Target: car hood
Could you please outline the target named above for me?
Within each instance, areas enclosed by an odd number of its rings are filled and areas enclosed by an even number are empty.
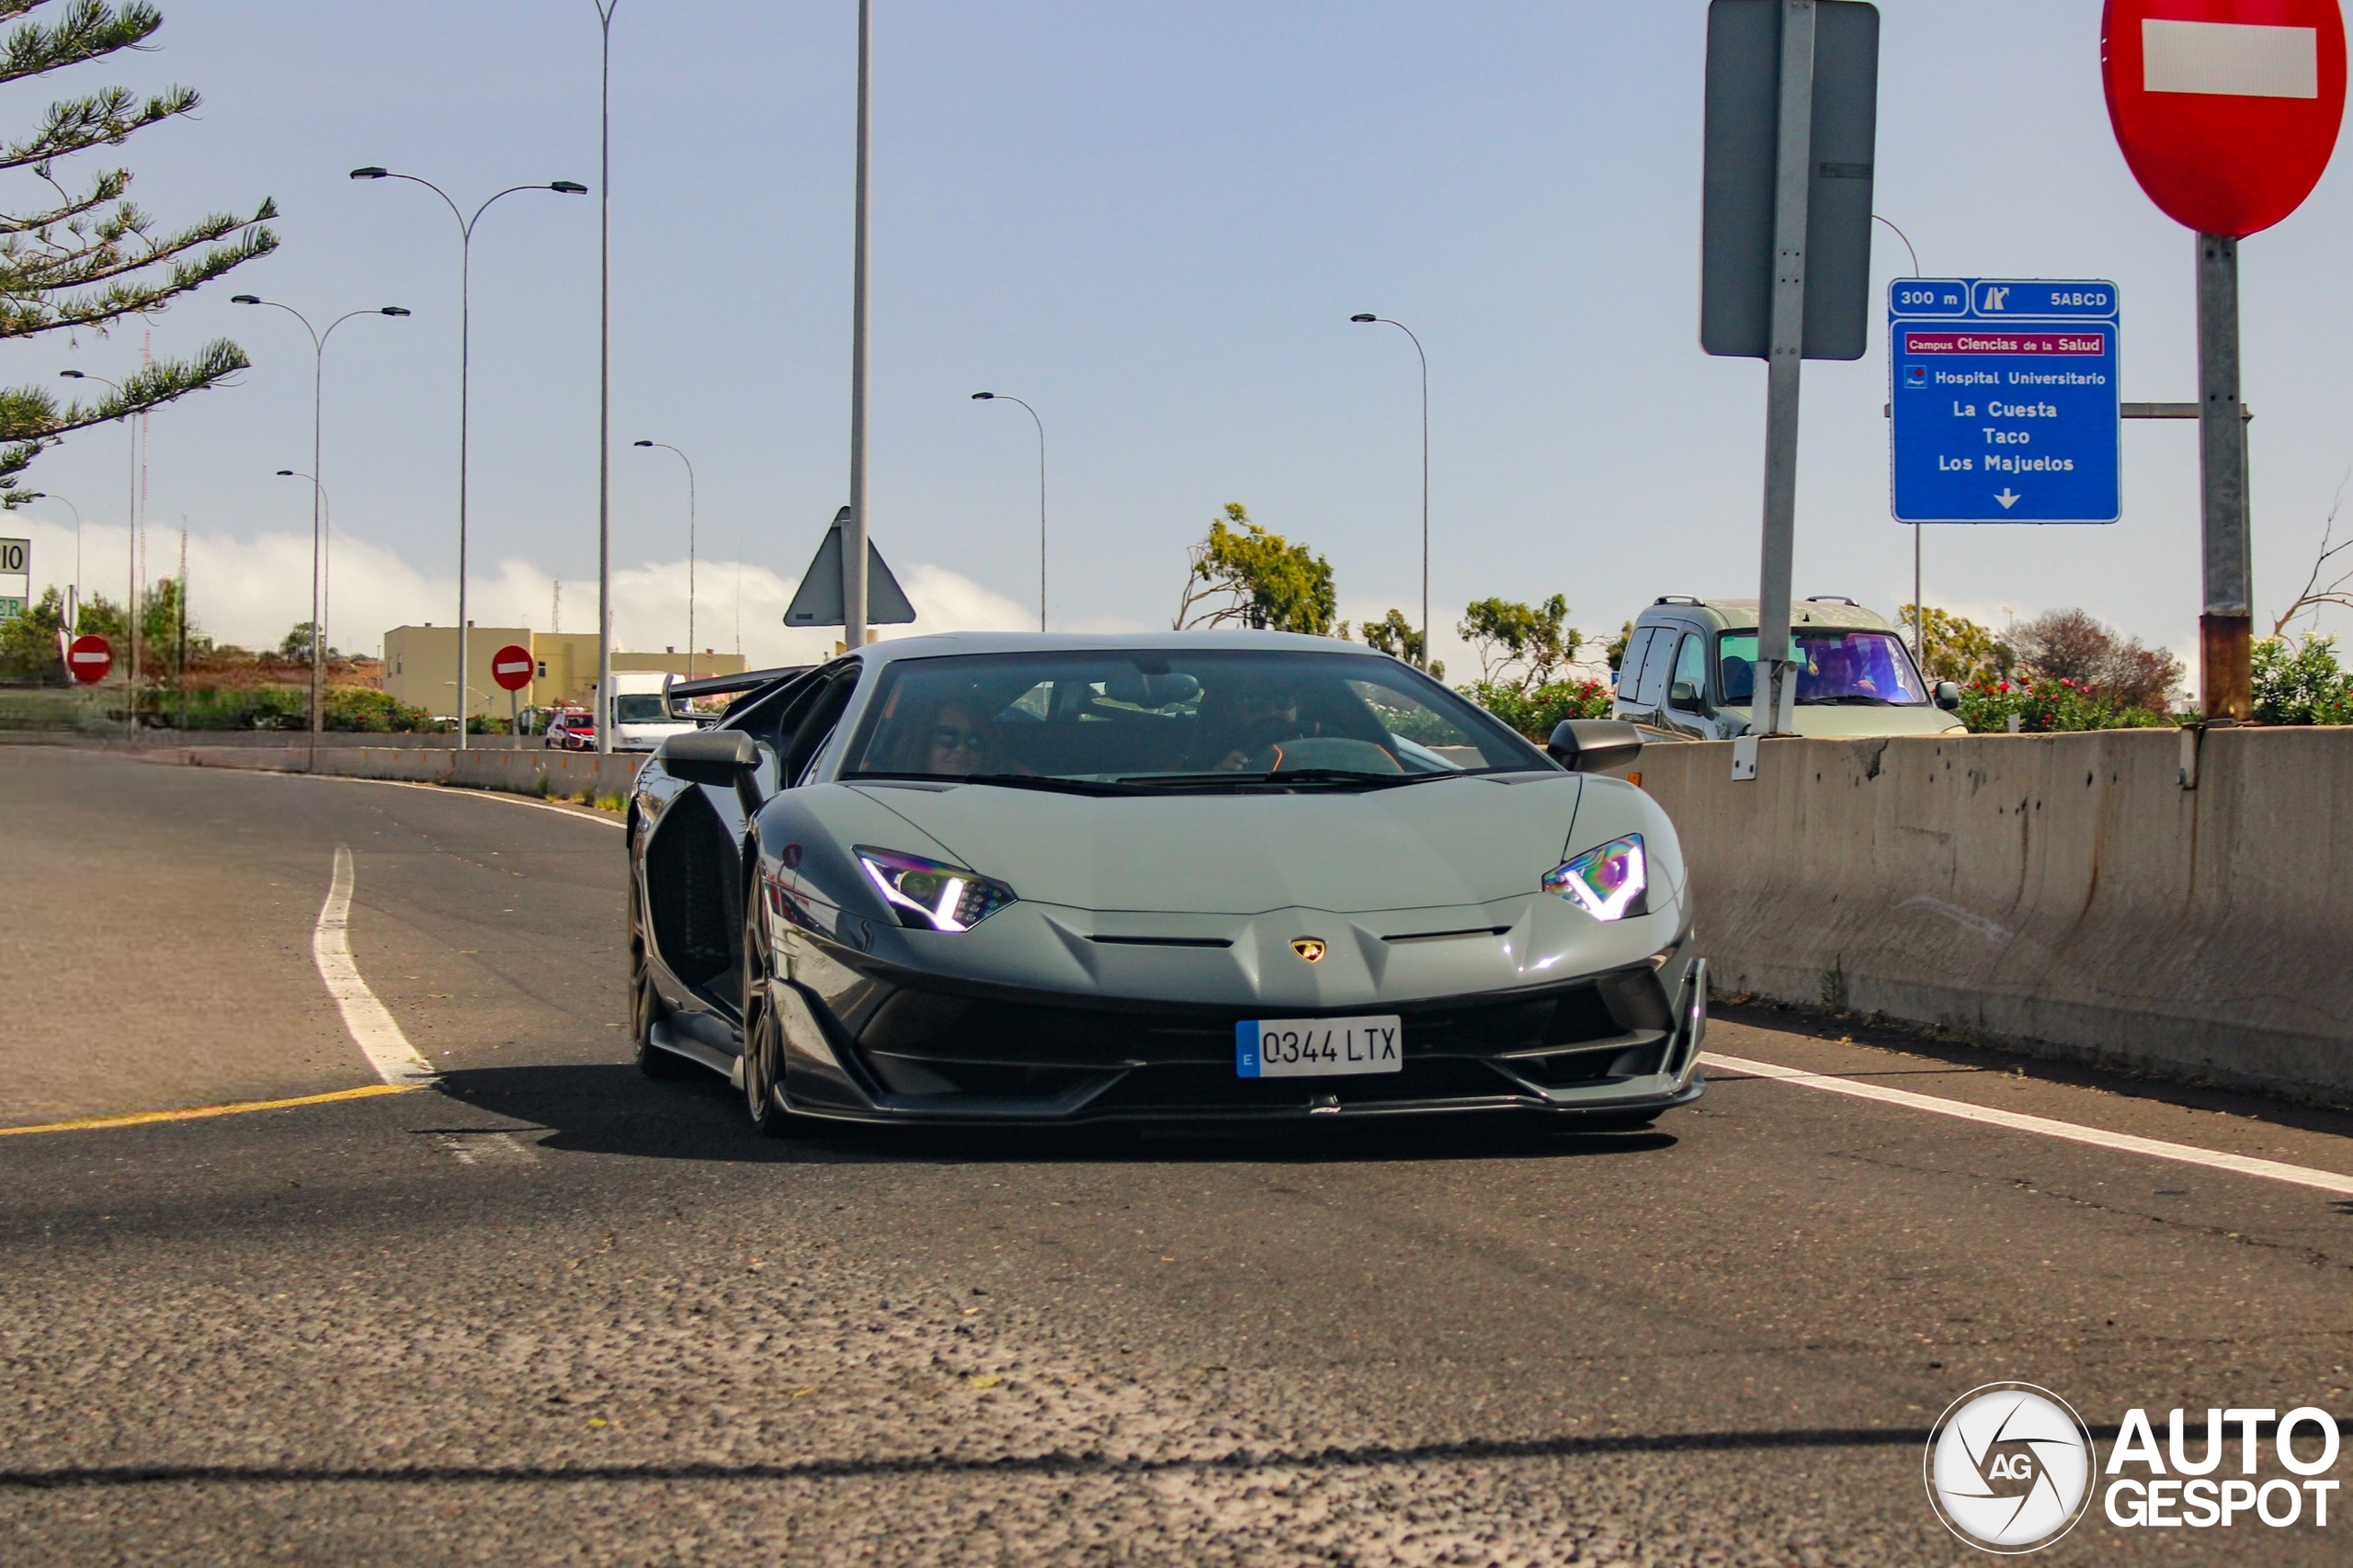
[[[1923,735],[1964,732],[1965,727],[1956,715],[1933,706],[1889,707],[1810,705],[1798,705],[1793,711],[1793,733],[1807,738],[1843,738]],[[1725,712],[1745,717],[1749,709],[1725,709]]]
[[[908,823],[970,869],[1008,882],[1024,901],[1094,910],[1245,915],[1292,907],[1349,912],[1475,904],[1529,892],[1563,859],[1583,787],[1574,774],[1532,774],[1456,779],[1368,791],[1098,797],[989,786],[908,787],[860,784],[850,788]],[[919,845],[881,845],[920,852]]]

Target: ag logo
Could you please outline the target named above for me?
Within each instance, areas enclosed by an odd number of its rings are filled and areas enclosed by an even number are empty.
[[[1328,952],[1327,944],[1321,938],[1304,937],[1293,940],[1290,944],[1291,949],[1300,959],[1308,963],[1313,964],[1322,961]]]
[[[1984,1385],[1965,1394],[1942,1415],[1928,1439],[1924,1467],[1928,1495],[1939,1519],[1963,1540],[1990,1552],[2008,1555],[2036,1551],[2064,1536],[2088,1509],[2095,1457],[2088,1430],[2072,1409],[2055,1394],[2033,1385],[2006,1382]]]

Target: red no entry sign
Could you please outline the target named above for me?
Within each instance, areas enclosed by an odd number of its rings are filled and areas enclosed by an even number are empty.
[[[2339,0],[2108,0],[2103,24],[2103,71],[2112,123],[2126,161],[2148,195],[2167,214],[2198,233],[2243,237],[2282,222],[2307,198],[2328,165],[2338,134],[2347,92],[2347,42]]]
[[[69,645],[66,657],[67,669],[73,679],[81,684],[91,685],[102,680],[111,672],[113,658],[109,643],[101,636],[86,634],[74,639]]]
[[[535,661],[530,651],[519,645],[510,644],[501,648],[492,657],[492,673],[495,684],[510,692],[517,691],[531,683],[535,674]]]

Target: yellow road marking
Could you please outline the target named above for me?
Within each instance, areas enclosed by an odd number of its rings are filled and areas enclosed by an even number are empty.
[[[410,1092],[424,1085],[379,1084],[327,1093],[272,1100],[244,1102],[90,1118],[40,1125],[0,1128],[0,1136],[5,1136],[127,1127],[153,1123],[194,1119],[301,1107]]]

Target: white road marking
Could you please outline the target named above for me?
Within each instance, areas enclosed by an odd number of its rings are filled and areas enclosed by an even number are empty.
[[[385,786],[434,791],[448,796],[470,796],[550,812],[578,821],[592,822],[619,828],[626,826],[625,821],[586,809],[559,805],[505,791],[404,780],[375,779],[339,775],[298,773],[255,769],[245,771],[256,776]]]
[[[2025,1132],[2353,1196],[2353,1176],[2204,1149],[2030,1115],[2004,1111],[1944,1098],[1708,1051],[1700,1059],[1707,1066]]]
[[[386,1085],[418,1085],[434,1083],[438,1075],[404,1036],[396,1022],[367,985],[353,960],[348,940],[348,916],[355,879],[353,857],[347,845],[336,846],[331,887],[314,930],[313,958],[324,985],[339,1007],[346,1028]]]

